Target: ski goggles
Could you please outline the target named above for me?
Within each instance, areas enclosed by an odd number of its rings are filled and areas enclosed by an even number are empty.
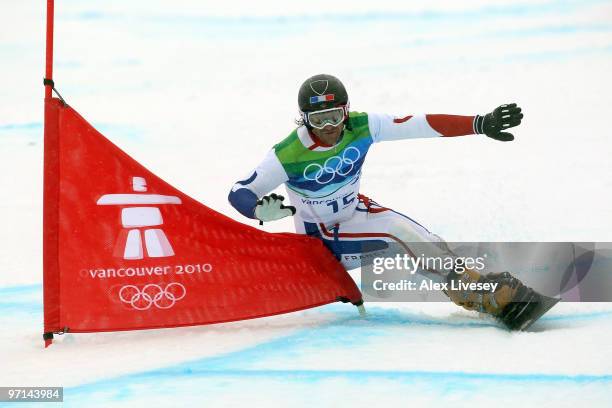
[[[325,126],[330,125],[334,127],[338,126],[343,123],[346,117],[347,113],[347,106],[342,106],[329,109],[313,112],[304,112],[303,114],[304,122],[317,129],[323,129]]]

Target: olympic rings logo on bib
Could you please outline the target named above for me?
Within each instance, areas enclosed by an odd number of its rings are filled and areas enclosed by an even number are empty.
[[[134,285],[126,285],[121,288],[119,292],[119,298],[122,302],[132,306],[135,310],[147,310],[154,306],[160,309],[168,309],[175,305],[175,303],[185,297],[186,293],[185,287],[179,283],[174,282],[167,285],[164,290],[161,285],[154,284],[147,284],[141,289]]]
[[[344,150],[342,157],[338,156],[334,156],[327,159],[322,166],[317,163],[310,163],[304,170],[303,175],[304,179],[317,182],[319,184],[326,184],[333,180],[336,175],[345,176],[349,174],[354,168],[355,164],[359,159],[361,155],[360,151],[356,148],[351,146]]]

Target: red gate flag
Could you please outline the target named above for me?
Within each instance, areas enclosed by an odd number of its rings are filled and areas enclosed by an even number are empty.
[[[182,193],[150,172],[99,133],[74,110],[56,98],[45,98],[44,262],[44,325],[46,344],[50,344],[53,332],[90,332],[142,329],[206,324],[253,318],[289,312],[342,300],[360,304],[362,294],[344,268],[318,239],[291,233],[268,233],[235,221],[207,207]]]

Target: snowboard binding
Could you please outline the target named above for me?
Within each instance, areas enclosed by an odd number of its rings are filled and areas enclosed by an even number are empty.
[[[473,271],[466,271],[460,275],[453,271],[446,277],[450,288],[459,287],[458,282],[466,284],[473,282],[481,283],[497,284],[495,292],[480,290],[471,291],[463,290],[446,290],[445,292],[453,302],[469,310],[473,310],[492,315],[510,330],[526,330],[556,304],[560,299],[552,298],[541,294],[526,286],[517,278],[506,272],[481,275]]]

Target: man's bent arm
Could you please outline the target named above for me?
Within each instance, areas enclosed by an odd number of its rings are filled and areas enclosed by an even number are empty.
[[[229,194],[228,199],[230,203],[235,209],[248,218],[256,219],[255,214],[255,208],[259,199],[266,194],[288,180],[287,175],[276,155],[274,150],[270,150],[264,159],[248,177],[235,183]]]

